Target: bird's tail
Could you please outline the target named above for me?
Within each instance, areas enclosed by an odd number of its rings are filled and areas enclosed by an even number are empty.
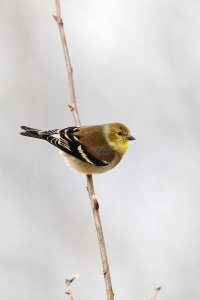
[[[25,126],[21,126],[21,129],[24,131],[20,132],[21,135],[35,138],[44,139],[44,137],[41,130],[32,128]]]
[[[59,133],[59,129],[50,130],[46,131],[44,131],[37,129],[32,128],[25,126],[21,126],[22,132],[20,132],[21,135],[30,137],[37,138],[50,141],[48,138],[52,137],[51,136]]]

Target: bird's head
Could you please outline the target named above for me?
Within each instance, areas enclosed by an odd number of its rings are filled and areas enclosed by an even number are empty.
[[[131,140],[135,140],[135,138],[134,137],[130,135],[130,131],[129,130],[125,125],[118,123],[114,123],[107,125],[105,128],[105,132],[107,140],[109,144],[114,150],[118,152],[122,155],[125,153],[128,147],[128,145]]]

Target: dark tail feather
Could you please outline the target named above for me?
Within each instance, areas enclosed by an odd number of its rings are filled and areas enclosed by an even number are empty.
[[[43,137],[41,133],[43,132],[41,130],[28,127],[24,126],[21,126],[21,129],[24,131],[20,132],[21,135],[35,138],[44,139],[44,135]]]

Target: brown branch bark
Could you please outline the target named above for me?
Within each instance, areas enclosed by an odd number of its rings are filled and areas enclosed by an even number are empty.
[[[87,188],[90,200],[94,218],[95,225],[97,233],[102,262],[104,278],[106,287],[107,300],[114,300],[114,292],[113,294],[111,279],[107,254],[103,233],[99,211],[99,205],[97,199],[95,195],[92,175],[88,174],[87,177]],[[67,43],[61,12],[60,2],[59,0],[55,0],[56,8],[56,16],[53,17],[57,22],[61,38],[64,55],[68,78],[70,94],[71,104],[70,102],[69,107],[73,115],[74,120],[76,125],[79,126],[81,125],[76,102],[75,90],[74,85],[73,74],[73,70],[71,64]]]
[[[114,298],[114,294],[112,288],[111,278],[110,273],[108,259],[103,232],[99,211],[99,205],[94,191],[93,180],[92,175],[87,175],[87,188],[90,199],[92,209],[96,228],[99,244],[103,269],[103,273],[105,281],[106,286],[107,298],[109,300],[113,300]]]
[[[54,18],[58,25],[59,30],[62,43],[63,50],[66,67],[68,79],[70,95],[71,102],[69,105],[69,107],[73,115],[73,116],[76,126],[80,126],[81,124],[80,120],[76,103],[76,99],[74,83],[73,76],[73,68],[72,68],[69,54],[66,37],[64,29],[64,26],[61,14],[60,0],[55,0],[56,6],[56,15],[53,15]]]

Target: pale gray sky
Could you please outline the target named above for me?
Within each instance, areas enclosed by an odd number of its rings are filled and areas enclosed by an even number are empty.
[[[104,1],[75,0],[61,2],[73,67],[78,105],[83,124],[98,124],[118,121],[127,125],[137,140],[132,143],[122,162],[111,172],[94,177],[96,192],[99,199],[116,300],[149,300],[153,295],[154,287],[163,286],[159,300],[200,300],[200,209],[199,194],[200,156],[199,121],[200,73],[200,2],[193,0],[134,1],[126,0]],[[42,141],[24,138],[18,134],[20,124],[43,129],[61,128],[73,125],[73,119],[67,108],[69,98],[64,61],[58,29],[52,17],[55,12],[54,1],[22,1],[0,1],[1,38],[0,57],[1,106],[0,115],[1,132],[0,181],[0,298],[4,300],[45,300],[66,299],[64,278],[78,273],[80,277],[73,285],[74,299],[101,300],[106,298],[98,246],[89,201],[85,187],[85,176],[74,173],[66,167],[56,149]]]

